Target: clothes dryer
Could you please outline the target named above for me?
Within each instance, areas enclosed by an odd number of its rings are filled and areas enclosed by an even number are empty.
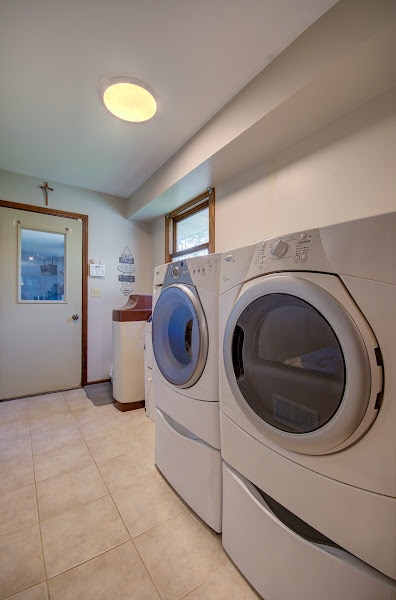
[[[295,598],[396,598],[396,554],[396,374],[394,367],[396,356],[396,269],[396,212],[285,236],[223,254],[219,302],[221,350],[220,373],[221,442],[224,461],[223,523],[223,543],[230,556],[262,595],[271,600]],[[279,569],[290,569],[291,579],[278,582]]]
[[[218,294],[220,254],[210,254],[162,265],[154,270],[154,283],[152,331],[152,340],[154,357],[153,370],[153,392],[156,408],[155,457],[157,466],[176,490],[202,519],[216,531],[221,531],[221,510],[222,476],[220,446],[219,404],[218,381]]]

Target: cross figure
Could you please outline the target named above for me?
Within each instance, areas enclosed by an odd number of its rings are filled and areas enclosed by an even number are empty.
[[[44,185],[40,186],[37,187],[40,187],[42,189],[45,197],[45,205],[48,206],[48,191],[54,191],[54,189],[48,186],[48,182],[46,181],[45,180]]]

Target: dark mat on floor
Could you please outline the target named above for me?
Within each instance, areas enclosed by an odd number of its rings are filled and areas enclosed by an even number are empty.
[[[112,386],[111,382],[104,382],[106,383],[93,384],[85,386],[84,390],[88,398],[92,401],[95,406],[101,406],[107,404],[114,403],[114,399],[112,395]]]

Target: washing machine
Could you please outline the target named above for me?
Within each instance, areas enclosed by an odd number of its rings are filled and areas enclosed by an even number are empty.
[[[369,600],[396,599],[396,213],[286,235],[223,254],[220,278],[219,321],[221,345],[219,366],[221,443],[223,462],[223,547],[265,600],[313,599]]]
[[[218,297],[220,253],[181,260],[158,267],[154,270],[154,283],[152,331],[153,360],[153,396],[156,407],[155,427],[155,460],[158,468],[179,494],[200,517],[218,533],[221,529],[222,491],[222,468],[220,448],[218,373]]]

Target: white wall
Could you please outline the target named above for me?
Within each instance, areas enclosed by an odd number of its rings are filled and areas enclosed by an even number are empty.
[[[291,232],[396,210],[396,174],[395,163],[396,133],[396,91],[392,90],[366,103],[351,113],[324,127],[262,164],[216,188],[216,251],[223,251]]]
[[[120,290],[121,285],[118,280],[118,259],[126,245],[135,259],[136,279],[132,293],[151,293],[152,279],[150,225],[128,221],[125,217],[125,200],[107,195],[49,181],[49,186],[55,189],[49,193],[49,207],[88,215],[88,259],[100,259],[106,266],[106,275],[104,279],[88,278],[88,381],[92,382],[108,378],[112,360],[112,309],[122,307],[127,299]],[[45,206],[42,192],[39,187],[44,180],[0,170],[0,199],[9,201],[38,206]],[[90,291],[93,286],[102,290],[102,298],[91,298]]]

